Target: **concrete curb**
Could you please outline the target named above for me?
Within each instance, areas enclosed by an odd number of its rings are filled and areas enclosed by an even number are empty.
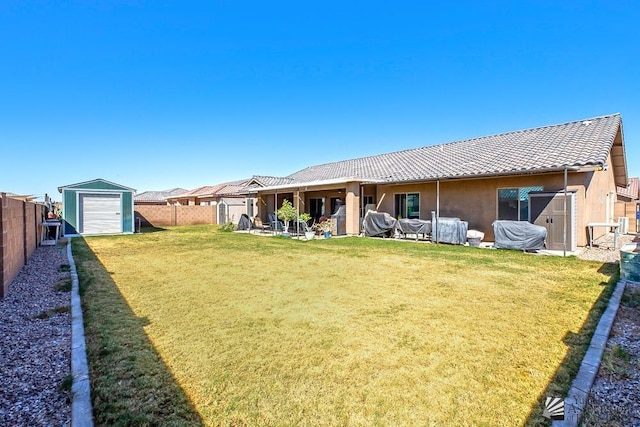
[[[71,271],[72,285],[72,294],[71,298],[72,314],[71,372],[73,377],[72,392],[72,427],[93,427],[92,410],[90,394],[90,386],[83,321],[81,302],[79,294],[79,285],[77,272],[71,249],[71,238],[69,238],[67,245],[67,254]]]
[[[586,402],[598,371],[613,323],[615,319],[626,284],[625,280],[620,280],[617,284],[615,289],[609,301],[608,307],[603,314],[594,333],[589,347],[583,359],[582,363],[565,400],[565,421],[553,421],[552,427],[573,427],[578,425],[586,405]]]

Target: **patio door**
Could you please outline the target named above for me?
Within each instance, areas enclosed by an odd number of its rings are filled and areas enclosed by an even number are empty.
[[[319,222],[319,217],[325,216],[325,198],[309,198],[310,210],[310,214],[314,222]]]

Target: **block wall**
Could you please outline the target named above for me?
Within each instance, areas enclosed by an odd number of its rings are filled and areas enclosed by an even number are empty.
[[[135,205],[135,223],[137,228],[139,223],[142,227],[149,226],[157,227],[168,226],[190,225],[203,224],[216,224],[216,206],[162,205]]]
[[[35,203],[15,199],[7,197],[2,194],[0,198],[0,299],[8,293],[9,285],[21,270],[40,243],[43,206]]]

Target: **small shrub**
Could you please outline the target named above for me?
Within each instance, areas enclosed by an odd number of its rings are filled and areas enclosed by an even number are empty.
[[[70,306],[60,306],[62,307],[58,307],[44,311],[34,316],[34,318],[41,319],[46,319],[60,313],[66,313],[70,312],[71,308]]]
[[[67,392],[67,393],[71,391],[73,383],[73,375],[69,374],[70,375],[65,376],[58,385],[58,390],[61,392]]]
[[[70,280],[59,281],[55,286],[55,290],[61,292],[70,292],[72,289],[72,281]]]
[[[634,290],[628,289],[623,295],[621,300],[623,304],[632,308],[636,308],[636,307],[640,306],[640,290]]]
[[[71,392],[73,384],[73,375],[69,374],[62,379],[58,385],[57,388],[58,391],[66,396],[68,402],[72,401],[71,400],[72,394]]]
[[[626,350],[617,344],[614,344],[611,348],[606,350],[603,356],[602,365],[605,371],[613,375],[624,377],[628,377],[629,373],[631,354]]]
[[[223,232],[231,232],[235,231],[235,227],[233,223],[230,221],[228,221],[228,222],[221,226],[220,230]]]

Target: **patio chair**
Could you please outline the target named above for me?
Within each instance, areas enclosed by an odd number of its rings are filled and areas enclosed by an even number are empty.
[[[275,213],[270,213],[272,214],[268,214],[268,221],[270,228],[274,231],[283,231],[284,229],[284,222],[280,221]]]
[[[253,221],[253,229],[260,229],[263,234],[266,231],[271,229],[271,225],[268,223],[263,222],[261,218],[258,216],[256,216]]]

